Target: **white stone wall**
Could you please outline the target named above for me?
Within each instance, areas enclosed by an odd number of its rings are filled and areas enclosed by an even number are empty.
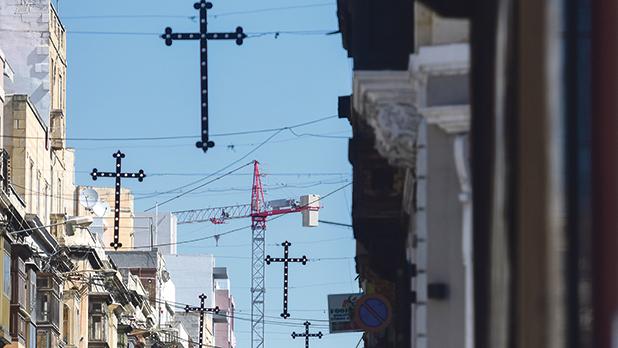
[[[0,40],[3,44],[3,49],[14,70],[14,81],[9,83],[5,86],[7,93],[28,95],[44,120],[48,123],[51,103],[50,88],[50,58],[49,37],[50,5],[49,0],[2,0],[0,4]]]
[[[184,304],[199,305],[199,301],[198,296],[202,293],[207,294],[206,305],[214,308],[215,300],[213,282],[213,269],[215,262],[213,255],[165,255],[166,267],[175,283],[183,285],[176,288],[176,302]],[[187,265],[200,265],[200,267],[187,267]]]
[[[134,240],[135,246],[148,246],[151,242],[151,224],[152,226],[152,243],[158,248],[162,255],[173,255],[177,254],[177,245],[175,244],[177,236],[177,217],[169,212],[159,212],[158,214],[154,212],[135,212],[134,225],[135,231]],[[173,244],[171,245],[164,245],[166,244]]]

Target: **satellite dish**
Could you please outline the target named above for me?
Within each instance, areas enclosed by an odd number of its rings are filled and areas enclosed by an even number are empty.
[[[98,203],[99,197],[98,193],[93,189],[86,189],[82,191],[81,190],[79,197],[79,201],[81,205],[90,210],[91,209]]]
[[[164,270],[163,270],[161,274],[161,275],[163,282],[168,282],[170,279],[170,273],[168,271]]]
[[[92,208],[93,213],[98,217],[104,217],[110,209],[110,207],[108,203],[103,201],[104,202],[97,202]]]

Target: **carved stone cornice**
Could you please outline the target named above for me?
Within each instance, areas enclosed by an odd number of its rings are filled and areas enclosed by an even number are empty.
[[[421,119],[420,115],[413,105],[413,89],[408,71],[356,71],[354,77],[353,106],[358,116],[362,118],[373,130],[375,137],[375,148],[381,156],[388,160],[389,164],[399,167],[413,168],[415,161],[415,147],[418,125]]]
[[[409,168],[413,168],[415,163],[415,147],[417,136],[418,125],[421,120],[420,116],[417,112],[415,107],[410,104],[382,102],[374,106],[375,110],[367,120],[368,124],[373,128],[375,137],[375,147],[379,154],[388,160],[389,164],[399,167]]]

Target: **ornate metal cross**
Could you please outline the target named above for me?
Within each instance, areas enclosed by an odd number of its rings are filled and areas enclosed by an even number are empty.
[[[198,343],[198,347],[203,347],[202,343],[204,324],[204,313],[209,312],[217,314],[220,312],[218,305],[214,308],[205,308],[205,300],[207,297],[204,293],[198,296],[200,300],[200,307],[194,307],[186,305],[185,309],[186,313],[193,312],[198,312],[200,315],[199,332]]]
[[[99,172],[96,167],[92,171],[91,175],[93,180],[97,180],[98,177],[115,177],[115,190],[114,221],[114,240],[110,245],[116,250],[123,246],[119,241],[119,233],[121,189],[121,178],[130,178],[137,179],[140,183],[147,176],[141,168],[137,173],[123,173],[121,170],[121,161],[126,155],[119,150],[112,155],[116,160],[116,165],[115,172]]]
[[[309,327],[311,323],[307,321],[304,323],[305,328],[305,332],[301,334],[294,332],[293,331],[291,335],[294,340],[297,337],[305,337],[305,348],[309,348],[309,338],[312,337],[318,337],[320,340],[323,336],[322,332],[320,331],[316,333],[310,333],[309,331]]]
[[[270,265],[271,262],[283,262],[284,266],[283,298],[283,312],[280,316],[286,319],[291,316],[288,312],[288,291],[289,287],[288,285],[289,281],[288,277],[289,269],[289,262],[299,262],[305,265],[308,261],[307,257],[304,255],[300,258],[289,258],[289,247],[292,244],[287,241],[281,244],[284,248],[284,258],[273,258],[268,254],[265,259],[267,265]]]
[[[174,33],[170,27],[165,28],[165,32],[160,37],[164,39],[167,46],[171,46],[174,40],[200,40],[201,87],[201,141],[196,142],[196,146],[206,152],[209,148],[214,147],[214,142],[209,140],[208,117],[208,79],[207,48],[208,40],[235,40],[237,45],[242,45],[243,41],[247,36],[243,31],[242,27],[237,27],[235,32],[221,33],[209,33],[207,30],[207,10],[212,8],[213,4],[205,0],[201,0],[194,4],[194,8],[199,10],[200,31],[197,33]]]

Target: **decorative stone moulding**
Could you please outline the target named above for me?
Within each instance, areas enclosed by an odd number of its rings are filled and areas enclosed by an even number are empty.
[[[438,126],[448,133],[464,133],[469,131],[470,123],[470,109],[469,105],[455,105],[451,106],[427,107],[419,110],[422,115],[426,118],[428,124],[434,124]]]
[[[427,94],[428,82],[431,77],[446,76],[463,76],[469,74],[469,44],[450,44],[445,45],[421,47],[418,54],[411,55],[409,67],[414,91],[414,102],[419,112],[426,120],[428,124],[435,124],[448,133],[463,133],[469,131],[470,117],[470,108],[469,103],[463,104],[433,106],[427,105]]]
[[[417,136],[417,131],[420,118],[416,110],[411,104],[395,103],[381,103],[376,108],[375,115],[367,120],[370,126],[374,129],[376,149],[380,155],[388,160],[390,164],[400,167],[413,168],[415,161],[415,147]]]
[[[373,129],[375,137],[375,147],[379,154],[386,159],[393,166],[408,168],[413,168],[415,161],[415,147],[418,125],[421,118],[413,104],[413,89],[408,71],[357,71],[354,76],[353,97],[353,106],[358,115],[364,119],[369,126]]]

